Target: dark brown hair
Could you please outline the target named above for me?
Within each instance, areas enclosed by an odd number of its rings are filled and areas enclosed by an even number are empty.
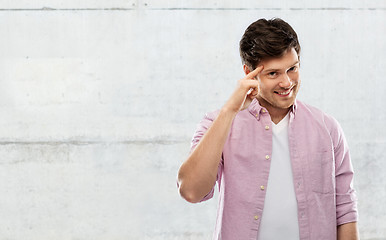
[[[300,45],[296,33],[288,23],[279,18],[275,18],[270,20],[260,19],[250,25],[246,30],[240,41],[240,54],[242,61],[242,63],[247,65],[251,71],[257,67],[261,60],[270,58],[281,57],[288,49],[294,48],[298,55],[300,54]]]

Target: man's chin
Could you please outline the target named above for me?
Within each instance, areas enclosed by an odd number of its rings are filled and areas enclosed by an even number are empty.
[[[295,101],[295,97],[292,98],[285,101],[279,99],[279,100],[274,99],[270,99],[263,97],[260,95],[261,96],[257,96],[256,98],[261,106],[267,108],[267,109],[271,108],[282,109],[287,109],[291,107],[294,103]]]
[[[282,109],[287,109],[291,107],[294,103],[294,100],[290,100],[292,101],[278,102],[271,102],[270,105],[275,108]]]

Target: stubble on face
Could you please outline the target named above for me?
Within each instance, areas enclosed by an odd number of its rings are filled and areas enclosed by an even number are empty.
[[[300,87],[299,64],[299,59],[296,51],[292,48],[285,53],[282,57],[270,59],[260,62],[265,67],[259,78],[260,91],[257,97],[261,106],[265,107],[270,113],[270,115],[284,115],[288,112],[289,108],[293,105]],[[288,89],[291,89],[289,93],[287,95]]]

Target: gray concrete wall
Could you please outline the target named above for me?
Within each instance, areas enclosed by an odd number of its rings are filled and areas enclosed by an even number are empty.
[[[290,23],[298,33],[302,45],[301,68],[303,84],[299,98],[318,107],[335,116],[341,123],[351,148],[353,164],[356,171],[355,183],[359,197],[361,239],[386,239],[386,126],[386,89],[385,76],[386,2],[382,0],[368,1],[266,1],[210,1],[102,0],[98,1],[20,0],[21,1],[0,1],[0,239],[59,239],[163,239],[210,239],[215,222],[217,196],[211,201],[195,205],[187,203],[178,196],[175,180],[179,165],[187,156],[191,137],[197,124],[205,112],[221,107],[234,88],[236,80],[243,76],[238,51],[238,42],[245,28],[258,18],[281,17]]]

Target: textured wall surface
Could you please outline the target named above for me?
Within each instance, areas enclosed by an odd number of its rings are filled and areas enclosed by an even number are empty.
[[[189,204],[180,198],[177,192],[175,179],[179,166],[188,154],[191,135],[204,113],[221,107],[243,74],[238,53],[238,42],[247,25],[259,18],[281,17],[290,23],[298,33],[302,45],[301,70],[303,85],[298,98],[322,109],[336,117],[343,127],[350,146],[353,164],[356,171],[355,183],[359,198],[361,240],[386,239],[386,117],[385,102],[386,4],[385,0],[365,1],[261,1],[212,1],[102,0],[94,1],[28,0],[12,1],[0,1],[0,239],[18,240],[73,239],[108,240],[133,239],[210,239],[215,223],[217,196],[210,201],[199,204]]]

